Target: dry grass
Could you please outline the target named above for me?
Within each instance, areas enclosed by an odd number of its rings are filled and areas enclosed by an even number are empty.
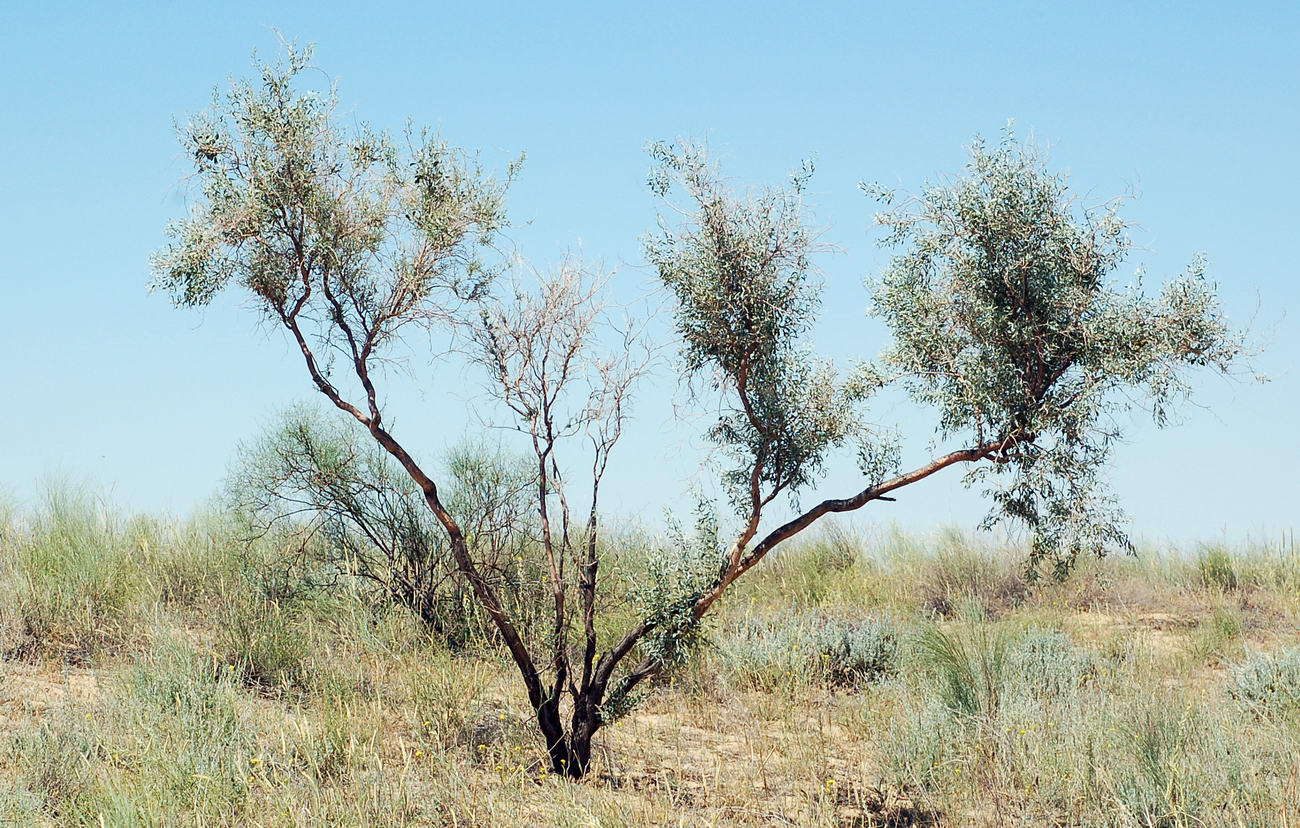
[[[449,653],[400,610],[370,610],[345,593],[307,597],[291,606],[267,603],[253,593],[217,521],[173,525],[115,521],[92,503],[11,522],[0,531],[0,591],[18,598],[4,609],[5,658],[0,668],[0,823],[62,825],[983,825],[1300,825],[1300,711],[1269,703],[1272,681],[1242,668],[1254,652],[1286,652],[1300,644],[1300,562],[1293,550],[1255,548],[1212,559],[1165,554],[1088,563],[1066,584],[1027,585],[1017,574],[1013,554],[949,534],[933,539],[834,539],[780,555],[732,597],[709,630],[710,644],[630,716],[603,731],[594,775],[577,784],[550,776],[509,664],[491,646]],[[849,674],[825,670],[803,630],[810,624],[855,630],[866,618],[887,621],[899,652],[888,668]],[[791,660],[771,659],[792,605]],[[764,629],[762,664],[752,664],[755,624]],[[130,566],[131,586],[125,588],[113,567]],[[72,519],[77,535],[52,531]]]

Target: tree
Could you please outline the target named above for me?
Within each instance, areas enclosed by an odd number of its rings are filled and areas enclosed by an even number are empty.
[[[895,344],[884,354],[884,365],[899,376],[917,401],[938,409],[938,434],[974,445],[987,462],[971,476],[987,483],[995,506],[985,523],[1019,520],[1031,529],[1030,567],[1049,561],[1063,574],[1080,554],[1129,547],[1118,512],[1101,479],[1114,441],[1121,436],[1120,416],[1145,405],[1157,426],[1167,426],[1172,411],[1189,397],[1191,369],[1206,368],[1228,375],[1243,355],[1242,339],[1225,321],[1201,256],[1153,297],[1144,293],[1140,275],[1129,287],[1116,287],[1111,279],[1129,251],[1128,225],[1119,217],[1120,198],[1094,209],[1080,209],[1064,176],[1050,174],[1033,148],[1020,145],[1008,130],[999,146],[974,143],[965,178],[927,188],[918,197],[878,216],[888,246],[903,248],[873,290],[872,309],[892,330]],[[877,194],[892,204],[895,194],[876,188]]]
[[[545,561],[554,620],[541,644],[547,669],[541,670],[542,694],[534,706],[556,772],[582,777],[589,769],[593,735],[608,719],[608,708],[602,708],[613,673],[636,640],[601,652],[597,627],[602,565],[599,499],[610,456],[622,436],[633,386],[649,359],[632,328],[622,331],[614,354],[598,353],[598,334],[605,317],[600,291],[603,283],[569,262],[554,275],[542,277],[535,292],[515,283],[506,298],[482,301],[479,315],[462,320],[468,357],[488,375],[487,393],[510,413],[510,427],[522,433],[535,460],[533,483],[538,522],[537,538]],[[590,450],[587,509],[574,516],[560,452],[574,438],[585,438]],[[568,727],[561,722],[561,703],[566,693],[572,705]]]
[[[716,517],[702,511],[693,536],[677,531],[675,548],[661,549],[639,590],[640,618],[625,631],[602,631],[595,622],[606,579],[599,508],[600,483],[623,430],[632,388],[644,365],[624,343],[602,356],[604,318],[596,281],[575,265],[496,297],[491,245],[505,225],[504,194],[515,167],[497,182],[466,155],[425,134],[407,134],[404,147],[380,132],[340,129],[335,97],[300,88],[310,53],[291,50],[284,66],[261,66],[261,85],[239,82],[206,113],[179,128],[203,194],[190,216],[170,227],[171,243],[155,258],[156,282],[182,305],[204,305],[226,286],[239,285],[291,337],[318,392],[359,425],[405,472],[444,535],[452,559],[518,670],[555,772],[577,778],[589,771],[593,734],[629,708],[649,680],[677,662],[696,640],[701,619],[733,583],[773,549],[828,514],[858,509],[958,462],[989,470],[999,515],[1026,521],[1035,532],[1034,558],[1062,560],[1122,538],[1101,498],[1097,475],[1113,436],[1104,419],[1131,404],[1124,394],[1145,390],[1160,422],[1186,389],[1185,369],[1199,364],[1226,371],[1239,350],[1198,270],[1171,284],[1157,300],[1113,290],[1105,279],[1123,257],[1123,227],[1114,213],[1075,212],[1064,183],[1010,142],[991,152],[977,144],[966,180],[928,190],[882,220],[903,250],[874,290],[873,310],[894,331],[896,343],[878,367],[862,366],[844,381],[803,343],[819,303],[810,260],[817,247],[800,211],[807,168],[789,186],[741,199],[731,195],[701,150],[655,144],[653,190],[686,192],[685,220],[647,239],[647,255],[673,297],[687,373],[717,394],[724,408],[708,436],[734,459],[724,479],[740,529],[724,544]],[[378,386],[412,326],[448,326],[462,333],[460,351],[488,377],[487,388],[530,448],[536,545],[550,590],[549,621],[539,636],[523,628],[505,589],[433,477],[389,430]],[[859,411],[874,390],[895,378],[940,412],[940,432],[963,446],[900,474],[898,446],[862,427]],[[864,487],[845,498],[823,500],[785,523],[762,531],[774,499],[810,488],[833,453],[852,445],[860,458]],[[560,447],[587,440],[590,501],[575,519]]]
[[[408,134],[403,149],[389,136],[363,127],[348,135],[339,128],[336,96],[299,88],[312,52],[290,48],[284,65],[260,65],[260,85],[237,80],[226,95],[215,95],[211,110],[178,127],[181,140],[193,160],[202,198],[189,217],[168,227],[171,243],[154,258],[155,285],[170,292],[180,306],[200,306],[234,283],[251,295],[264,315],[288,331],[318,392],[355,421],[405,470],[447,537],[453,561],[515,661],[543,730],[549,725],[542,680],[525,643],[493,585],[470,550],[465,530],[451,513],[436,482],[387,427],[377,382],[381,368],[410,326],[443,324],[465,303],[482,297],[495,273],[482,256],[505,226],[504,196],[514,165],[502,183],[491,178],[469,157],[426,133]],[[341,378],[330,371],[323,356],[338,357],[345,367]]]

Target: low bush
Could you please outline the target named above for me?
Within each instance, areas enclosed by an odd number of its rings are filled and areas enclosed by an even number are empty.
[[[136,559],[143,538],[126,532],[114,515],[83,493],[72,489],[52,489],[26,520],[10,525],[0,557],[0,592],[8,596],[0,610],[0,645],[6,658],[53,658],[75,664],[90,664],[106,653],[117,651],[140,636],[157,594],[147,574],[139,569]]]
[[[102,825],[222,824],[234,823],[248,801],[250,758],[255,755],[254,737],[237,712],[237,693],[232,681],[181,641],[166,638],[139,659],[112,688],[110,699],[87,712],[58,710],[35,726],[15,732],[0,752],[0,766],[7,766],[24,798],[11,797],[6,809],[17,824]]]
[[[1300,647],[1293,647],[1271,654],[1255,653],[1234,668],[1230,673],[1229,691],[1239,702],[1254,712],[1265,714],[1300,710]]]
[[[229,601],[219,619],[213,648],[217,661],[247,686],[268,694],[305,689],[311,676],[300,633],[295,629],[293,613],[277,604],[262,600],[242,600],[235,598]]]
[[[1006,671],[1009,676],[1021,682],[1035,695],[1050,697],[1069,693],[1097,674],[1098,660],[1094,654],[1074,644],[1068,636],[1060,631],[1036,628],[1031,628],[1011,643],[1006,650]]]
[[[917,650],[937,687],[939,701],[953,713],[965,718],[980,719],[990,718],[997,713],[1006,677],[1007,644],[1005,636],[981,626],[965,637],[959,632],[947,633],[936,624],[929,624],[921,630],[916,639]]]
[[[1242,650],[1242,641],[1244,626],[1240,613],[1225,607],[1217,607],[1210,616],[1199,624],[1190,642],[1190,654],[1195,660],[1220,663],[1239,656]]]
[[[896,625],[887,619],[871,616],[853,620],[840,619],[818,612],[808,612],[795,615],[749,620],[714,642],[714,650],[723,674],[735,684],[756,689],[770,689],[789,684],[817,682],[840,687],[851,687],[888,678],[896,673],[900,655],[900,636]]]
[[[141,645],[162,611],[206,618],[220,597],[231,589],[237,563],[226,521],[215,513],[203,514],[184,522],[137,516],[123,519],[115,510],[76,487],[58,486],[48,489],[36,505],[24,513],[0,509],[0,609],[0,656],[27,660],[47,658],[77,665],[99,664],[107,656]]]
[[[1028,597],[1029,587],[1022,570],[1011,558],[972,546],[969,540],[951,531],[940,536],[938,553],[922,561],[917,587],[923,609],[937,616],[947,618],[954,617],[963,607],[974,607],[987,617],[996,617],[1020,605]]]

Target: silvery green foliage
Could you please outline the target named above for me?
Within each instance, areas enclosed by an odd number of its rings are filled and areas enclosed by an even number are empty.
[[[938,409],[940,435],[1000,447],[972,476],[988,479],[996,505],[989,524],[1008,518],[1025,522],[1033,532],[1031,565],[1050,559],[1062,571],[1081,553],[1129,545],[1099,477],[1117,433],[1116,417],[1144,398],[1158,425],[1187,394],[1187,369],[1202,366],[1225,372],[1241,354],[1241,343],[1225,322],[1199,259],[1152,297],[1137,283],[1123,290],[1110,279],[1127,254],[1130,243],[1115,203],[1093,210],[1078,208],[1064,176],[1051,174],[1031,149],[1021,146],[1009,132],[997,147],[975,142],[964,177],[925,187],[919,195],[876,217],[888,232],[884,244],[901,249],[873,289],[872,312],[886,322],[895,336],[884,362],[903,377],[914,398]],[[895,200],[892,192],[867,188],[888,205]]]
[[[953,726],[952,711],[939,699],[905,695],[902,703],[907,714],[886,718],[885,732],[879,741],[883,755],[882,772],[898,784],[908,786],[933,787],[950,764],[954,755],[959,755],[964,746],[962,742],[963,730]]]
[[[650,548],[646,562],[646,577],[631,588],[631,596],[642,616],[652,622],[652,629],[644,638],[641,645],[648,658],[665,666],[674,666],[683,662],[700,640],[700,621],[691,610],[699,597],[716,579],[726,560],[726,553],[719,539],[719,526],[712,504],[702,501],[696,507],[694,525],[689,533],[670,518],[667,542],[655,544]]]
[[[1259,713],[1274,713],[1288,711],[1300,711],[1300,648],[1281,649],[1273,654],[1254,653],[1232,670],[1228,691],[1245,706]]]
[[[901,465],[902,453],[901,437],[896,430],[881,430],[869,431],[861,428],[854,435],[857,448],[857,464],[864,483],[868,486],[878,485],[899,471]]]
[[[1097,659],[1092,653],[1075,645],[1067,635],[1059,631],[1042,629],[1030,629],[1011,644],[1006,655],[1006,667],[1008,675],[1019,680],[1034,694],[1052,697],[1068,694],[1076,689],[1097,672]]]
[[[836,620],[817,617],[815,613],[809,620],[812,625],[812,643],[818,659],[820,672],[826,680],[835,685],[851,685],[863,682],[878,681],[893,675],[897,671],[900,648],[900,636],[894,624],[885,619],[868,617],[855,621]]]
[[[812,611],[793,615],[785,614],[766,619],[748,619],[736,629],[717,639],[714,644],[725,672],[745,685],[766,689],[796,681],[817,679],[835,686],[847,687],[889,678],[897,672],[900,654],[900,635],[896,625],[886,619],[871,616],[851,621]]]
[[[676,189],[684,191],[690,205],[679,209],[687,221],[679,227],[665,223],[645,241],[648,258],[678,302],[675,316],[687,373],[726,393],[727,406],[709,433],[710,439],[736,457],[737,464],[724,478],[736,506],[745,511],[783,491],[794,492],[817,476],[829,448],[842,444],[853,431],[850,408],[859,385],[841,384],[831,363],[817,359],[799,341],[814,320],[819,301],[819,287],[812,277],[810,257],[815,240],[802,219],[802,193],[813,170],[809,164],[793,177],[788,188],[762,191],[745,200],[733,197],[699,146],[656,143],[649,148],[655,164],[650,177],[651,190],[665,199]]]
[[[472,159],[428,134],[409,134],[402,142],[364,127],[343,129],[334,92],[305,88],[312,51],[291,48],[283,65],[259,65],[260,82],[234,81],[226,94],[215,94],[211,109],[178,126],[181,141],[194,166],[200,197],[188,216],[167,229],[172,241],[154,257],[155,286],[170,291],[179,305],[203,305],[232,282],[252,292],[271,319],[312,319],[323,339],[343,347],[348,336],[375,349],[390,340],[405,323],[440,315],[444,301],[479,295],[492,275],[477,254],[504,225],[504,184],[489,179]]]

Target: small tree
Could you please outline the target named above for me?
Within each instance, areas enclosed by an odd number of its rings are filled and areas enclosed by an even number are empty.
[[[599,499],[610,456],[622,436],[631,390],[649,359],[632,330],[623,331],[615,355],[598,354],[598,336],[605,320],[600,291],[604,281],[591,278],[580,268],[568,263],[555,275],[542,277],[535,292],[515,283],[505,300],[485,299],[477,316],[462,319],[466,355],[488,375],[487,393],[509,411],[509,426],[522,434],[535,460],[533,483],[538,526],[537,539],[545,562],[554,620],[538,647],[544,653],[541,701],[533,704],[556,771],[575,777],[587,773],[594,735],[608,717],[602,706],[610,679],[626,652],[600,651],[597,621],[602,556]],[[573,438],[584,438],[590,451],[587,508],[575,516],[560,454]],[[567,693],[572,707],[568,726],[561,721],[561,702]]]
[[[289,48],[285,65],[260,65],[260,85],[238,80],[227,94],[214,96],[212,110],[178,127],[181,140],[193,160],[203,198],[189,217],[170,226],[171,243],[154,258],[156,285],[171,292],[178,305],[201,306],[232,283],[246,290],[266,317],[283,327],[295,342],[315,387],[330,403],[360,424],[418,486],[424,502],[446,534],[453,560],[518,666],[534,708],[541,711],[545,697],[538,671],[518,628],[468,545],[466,532],[449,509],[436,482],[387,428],[377,382],[381,366],[411,326],[444,323],[463,303],[483,297],[494,273],[482,257],[506,223],[503,205],[506,183],[493,180],[469,157],[427,134],[408,134],[403,149],[390,137],[363,127],[348,135],[339,130],[336,96],[298,87],[310,63],[311,51]],[[342,361],[343,376],[332,373],[325,355]]]
[[[1198,364],[1226,370],[1238,351],[1198,270],[1171,284],[1157,301],[1114,291],[1105,280],[1124,252],[1122,225],[1112,212],[1075,214],[1064,184],[1011,142],[992,152],[976,145],[967,180],[927,190],[909,206],[881,217],[903,251],[874,291],[874,308],[897,336],[881,368],[862,368],[843,383],[801,343],[818,307],[810,260],[815,244],[800,215],[804,170],[789,188],[735,199],[696,148],[656,145],[652,187],[663,196],[677,186],[689,196],[682,227],[665,226],[646,243],[649,257],[675,298],[687,372],[720,394],[724,409],[709,436],[735,460],[724,479],[741,527],[729,543],[720,543],[718,521],[701,513],[694,537],[675,532],[679,547],[653,561],[650,581],[638,590],[643,616],[626,631],[602,634],[595,621],[603,582],[598,495],[610,455],[620,438],[640,360],[599,356],[601,311],[594,283],[574,267],[496,300],[488,291],[496,272],[481,257],[504,226],[504,183],[491,180],[469,157],[426,135],[407,135],[406,146],[364,128],[347,135],[338,128],[334,98],[297,88],[310,55],[291,50],[286,66],[261,66],[261,85],[240,83],[180,130],[203,190],[197,209],[169,230],[173,241],[155,260],[157,283],[184,305],[201,305],[233,283],[294,340],[315,387],[402,467],[445,535],[452,559],[519,671],[555,772],[575,778],[588,772],[593,734],[632,704],[643,682],[680,660],[702,618],[734,581],[776,547],[828,514],[857,509],[956,463],[972,463],[1011,477],[994,495],[1000,514],[1026,521],[1035,529],[1034,557],[1062,560],[1123,537],[1098,500],[1097,474],[1113,436],[1104,417],[1130,404],[1124,392],[1147,391],[1160,421],[1185,390],[1184,368]],[[463,353],[487,372],[489,390],[531,447],[538,544],[551,597],[545,634],[529,636],[466,529],[431,476],[388,429],[377,383],[410,326],[451,323],[464,334]],[[940,432],[964,446],[899,474],[898,447],[861,427],[856,408],[887,379],[892,370],[920,400],[940,408]],[[864,487],[844,499],[824,500],[778,527],[760,531],[771,502],[815,483],[829,455],[856,443]],[[573,518],[559,447],[580,436],[589,440],[591,499],[582,518]]]
[[[965,178],[925,188],[921,195],[879,215],[887,246],[902,248],[873,290],[872,311],[890,327],[895,341],[882,360],[918,401],[939,411],[938,435],[970,444],[984,462],[969,478],[986,482],[995,506],[984,525],[1006,520],[1022,521],[1031,531],[1030,571],[1049,560],[1062,575],[1080,554],[1130,547],[1119,514],[1100,477],[1120,432],[1120,416],[1146,406],[1157,426],[1167,426],[1171,412],[1188,397],[1191,369],[1207,368],[1227,375],[1242,355],[1242,340],[1226,323],[1200,257],[1152,298],[1143,291],[1141,275],[1128,287],[1115,287],[1111,277],[1129,253],[1128,225],[1119,217],[1120,198],[1094,209],[1080,209],[1064,176],[1051,174],[1032,148],[1022,147],[1008,130],[998,147],[975,142]],[[890,191],[867,187],[891,206],[897,198]]]

